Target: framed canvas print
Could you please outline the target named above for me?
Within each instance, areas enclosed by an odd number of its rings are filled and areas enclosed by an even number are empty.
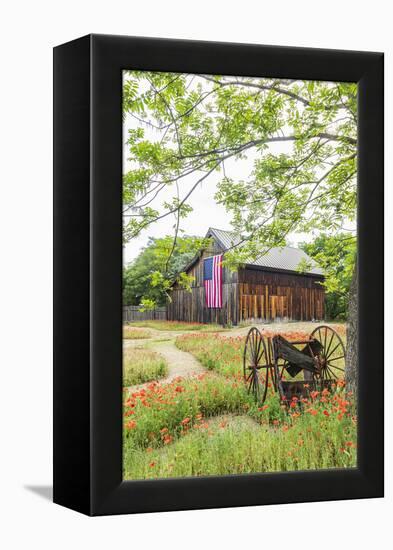
[[[383,496],[383,54],[375,53],[97,35],[89,35],[54,49],[54,502],[90,515],[96,515],[374,497]]]

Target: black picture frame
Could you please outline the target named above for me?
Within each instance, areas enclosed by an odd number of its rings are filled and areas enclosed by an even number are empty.
[[[383,496],[383,97],[383,54],[377,53],[101,35],[89,35],[54,48],[54,502],[89,515],[113,514],[378,497]],[[122,69],[275,77],[358,82],[359,101],[358,146],[359,384],[358,397],[359,436],[357,468],[279,473],[132,481],[122,481],[122,191]]]

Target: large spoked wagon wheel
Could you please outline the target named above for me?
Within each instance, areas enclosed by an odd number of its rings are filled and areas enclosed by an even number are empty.
[[[279,391],[279,382],[285,378],[286,367],[288,366],[288,362],[283,359],[278,357],[274,358],[274,352],[272,339],[268,337],[266,346],[267,348],[267,361],[271,368],[269,370],[269,374],[273,383],[274,391]]]
[[[345,368],[345,355],[346,353],[344,344],[338,333],[333,328],[323,325],[318,327],[311,333],[311,337],[320,344],[319,349],[315,355],[319,368],[320,372],[314,380],[322,386],[326,386],[344,376]]]
[[[269,382],[269,365],[267,360],[268,356],[265,341],[259,330],[255,326],[249,330],[246,339],[243,356],[243,377],[249,393],[253,393],[258,402],[264,402],[266,398]]]

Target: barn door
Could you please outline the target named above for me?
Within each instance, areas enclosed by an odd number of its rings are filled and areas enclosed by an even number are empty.
[[[242,320],[251,319],[265,319],[265,299],[264,295],[260,294],[242,294],[240,298],[240,304],[241,318]]]
[[[277,318],[282,319],[288,316],[287,301],[287,296],[269,295],[269,309],[270,319],[274,320]]]

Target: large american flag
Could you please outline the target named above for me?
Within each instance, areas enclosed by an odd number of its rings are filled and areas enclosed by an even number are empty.
[[[204,261],[204,272],[203,276],[205,292],[205,303],[208,308],[222,308],[222,260],[223,254],[205,258]]]

